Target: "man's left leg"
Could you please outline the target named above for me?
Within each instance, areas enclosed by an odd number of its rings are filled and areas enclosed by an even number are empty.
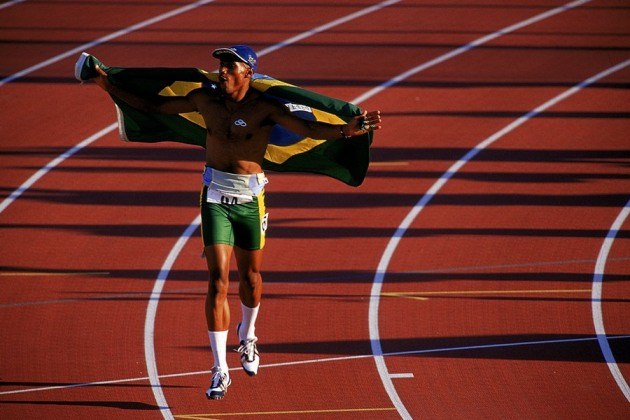
[[[242,320],[239,324],[237,330],[239,337],[240,345],[237,351],[240,353],[241,363],[245,371],[248,375],[253,376],[257,374],[259,363],[259,355],[256,344],[257,340],[255,333],[255,325],[262,295],[262,278],[260,270],[262,263],[262,249],[250,251],[235,247],[234,251],[236,258],[239,274],[239,295],[241,303],[242,315]]]

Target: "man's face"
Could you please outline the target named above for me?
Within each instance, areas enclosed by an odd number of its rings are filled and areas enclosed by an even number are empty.
[[[249,80],[248,76],[250,72],[250,67],[239,61],[235,61],[228,58],[222,58],[219,67],[219,86],[224,93],[229,94],[241,88],[245,82],[245,84],[249,84]]]

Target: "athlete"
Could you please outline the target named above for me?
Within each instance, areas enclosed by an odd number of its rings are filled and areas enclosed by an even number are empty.
[[[260,359],[256,344],[255,325],[261,301],[262,289],[261,268],[267,218],[264,201],[264,190],[267,180],[262,169],[262,163],[272,128],[277,124],[306,137],[331,140],[352,137],[381,128],[380,111],[366,112],[341,125],[305,120],[291,114],[287,107],[264,96],[249,85],[257,68],[258,58],[254,51],[245,44],[213,50],[212,56],[219,60],[219,94],[203,87],[192,91],[185,97],[161,97],[149,101],[110,83],[104,71],[97,66],[95,81],[101,88],[136,108],[149,112],[167,114],[198,112],[203,118],[207,128],[206,145],[206,162],[201,199],[202,236],[209,274],[209,282],[205,305],[205,311],[209,338],[214,360],[211,383],[205,394],[210,399],[222,399],[231,383],[226,357],[226,350],[230,313],[227,299],[230,262],[233,252],[237,262],[242,319],[237,328],[240,345],[238,349],[243,370],[250,376],[257,375]]]

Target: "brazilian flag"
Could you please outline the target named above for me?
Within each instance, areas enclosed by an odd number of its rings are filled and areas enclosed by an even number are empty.
[[[263,162],[263,170],[324,174],[339,180],[351,186],[358,186],[363,182],[369,165],[369,149],[372,142],[373,132],[347,139],[324,140],[300,136],[277,124],[273,129]],[[84,53],[77,62],[74,73],[80,81],[95,76],[94,67],[97,63],[107,74],[110,82],[142,96],[184,96],[192,90],[201,87],[218,90],[218,74],[194,68],[127,68],[106,66],[95,57]],[[112,96],[116,104],[121,138],[125,141],[151,143],[165,141],[171,141],[205,147],[206,129],[200,113],[190,113],[174,115],[152,114],[138,110]],[[256,73],[251,82],[252,88],[286,105],[293,114],[302,118],[342,125],[363,111],[356,105],[326,96]]]

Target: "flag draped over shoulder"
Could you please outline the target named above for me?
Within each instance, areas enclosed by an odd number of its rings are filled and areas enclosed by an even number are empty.
[[[373,132],[348,139],[325,140],[308,138],[293,133],[277,124],[273,129],[263,162],[263,169],[284,172],[303,172],[327,175],[352,186],[358,186],[363,182],[369,165],[369,150],[372,140]],[[94,75],[94,65],[98,64],[107,74],[111,82],[142,96],[183,96],[192,90],[203,86],[208,89],[219,91],[217,74],[193,68],[127,68],[106,66],[93,56],[84,54],[77,64],[82,81]],[[170,115],[147,113],[131,107],[119,99],[112,97],[116,104],[121,138],[126,141],[147,143],[170,141],[205,147],[206,131],[203,118],[197,113]],[[302,118],[342,125],[363,111],[356,105],[326,96],[256,73],[252,79],[251,87],[267,96],[285,104],[293,114]]]

